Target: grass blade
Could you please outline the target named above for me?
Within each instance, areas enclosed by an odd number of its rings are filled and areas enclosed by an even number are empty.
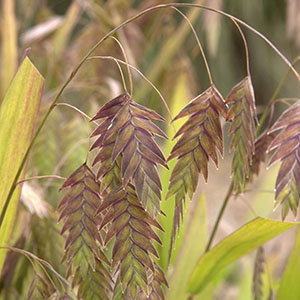
[[[186,300],[187,296],[186,291],[186,287],[189,278],[198,259],[200,253],[203,253],[206,243],[206,237],[207,233],[206,226],[206,208],[205,197],[202,195],[200,195],[199,199],[194,199],[197,200],[191,206],[189,218],[187,225],[179,251],[175,261],[174,267],[174,271],[169,282],[170,286],[166,296],[166,300],[170,300],[174,299],[181,300]]]
[[[19,70],[7,91],[0,110],[0,122],[1,126],[0,137],[0,176],[1,180],[0,185],[0,214],[4,208],[5,200],[7,197],[23,158],[23,156],[29,146],[34,128],[37,115],[39,111],[40,101],[43,89],[44,81],[41,75],[28,58],[25,58]],[[15,217],[21,188],[18,186],[15,190],[8,206],[6,214],[2,225],[0,229],[0,246],[3,247],[8,245],[13,227]],[[0,270],[1,270],[5,255],[5,251],[0,251]]]
[[[188,287],[188,292],[192,294],[196,294],[202,291],[219,273],[222,270],[246,254],[250,252],[269,240],[299,223],[295,223],[283,222],[257,217],[224,239],[211,250],[203,255],[199,260],[189,280]]]
[[[292,252],[287,266],[282,279],[278,292],[276,300],[283,300],[287,299],[292,300],[296,300],[300,298],[300,287],[299,283],[300,271],[300,258],[299,254],[300,248],[300,228],[299,226],[297,233],[294,248]]]
[[[2,5],[1,27],[2,39],[1,59],[2,63],[1,74],[1,80],[0,101],[8,87],[16,71],[17,67],[17,38],[16,21],[14,12],[15,8],[15,0],[3,0]]]

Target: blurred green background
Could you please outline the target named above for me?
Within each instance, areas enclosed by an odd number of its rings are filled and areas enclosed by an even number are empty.
[[[26,52],[45,78],[46,85],[41,110],[42,115],[60,87],[80,60],[102,36],[121,22],[147,7],[172,1],[78,0],[1,0],[0,66],[1,72],[0,100],[4,95],[5,91],[23,56]],[[174,10],[167,8],[150,13],[122,28],[116,35],[125,48],[130,64],[136,67],[152,81],[161,92],[170,107],[173,117],[191,99],[210,86],[203,60],[194,37],[185,20]],[[89,135],[94,126],[76,112],[68,107],[58,106],[51,114],[30,155],[27,176],[55,174],[66,177],[84,162],[89,146]],[[64,269],[60,263],[63,244],[56,221],[55,208],[60,197],[58,191],[62,182],[55,179],[46,179],[38,181],[30,181],[23,190],[19,214],[15,228],[13,240],[18,246],[29,250],[50,262],[58,270],[64,275]],[[181,8],[193,23],[205,51],[215,84],[224,97],[246,75],[245,52],[241,37],[231,21],[214,13],[198,9]],[[222,0],[198,1],[194,2],[223,10],[243,20],[265,35],[292,61],[298,56],[300,44],[300,5],[298,1],[266,0]],[[91,116],[106,102],[123,91],[120,74],[114,61],[98,60],[87,61],[61,97],[59,102],[70,103]],[[263,165],[261,174],[249,187],[249,192],[237,199],[231,199],[215,240],[215,243],[256,215],[280,219],[279,212],[273,212],[273,192],[277,166],[267,171]],[[262,114],[278,84],[288,68],[277,55],[264,41],[248,30],[243,29],[249,46],[250,68],[255,92],[258,115]],[[206,241],[204,236],[210,231],[230,182],[231,156],[226,149],[225,158],[221,161],[218,172],[211,164],[209,182],[205,185],[201,177],[198,190],[187,214],[195,213],[194,218],[207,219],[207,225],[202,223],[203,238],[195,248],[202,252]],[[254,260],[254,253],[241,260],[222,275],[223,281],[217,288],[211,287],[204,299],[251,299],[251,289]],[[265,254],[268,271],[265,276],[266,285],[275,291],[293,244],[293,230],[266,244]],[[7,265],[13,264],[18,272],[12,272],[13,268],[4,270],[0,286],[3,299],[23,299],[32,275],[28,263],[22,258],[9,255]],[[138,74],[133,71],[135,101],[155,110],[165,116],[167,122],[161,125],[171,138],[174,132],[169,124],[170,119],[158,95]],[[121,51],[113,40],[108,39],[95,51],[94,55],[109,55],[123,59]],[[297,79],[290,74],[278,97],[296,97],[300,91]],[[161,256],[161,265],[165,268],[171,221],[171,217],[161,219],[166,231],[164,249],[159,249]],[[178,261],[175,254],[184,252],[180,242],[184,231],[190,229],[186,225],[181,231],[168,272],[169,280]],[[159,140],[167,157],[171,143]],[[163,211],[172,212],[173,203],[163,203]],[[168,185],[168,173],[162,173],[164,188]],[[277,104],[274,119],[285,106]],[[225,147],[229,143],[225,127]],[[288,220],[295,220],[289,215]]]

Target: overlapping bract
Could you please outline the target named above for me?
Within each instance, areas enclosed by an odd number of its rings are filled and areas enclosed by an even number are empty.
[[[277,121],[268,132],[271,133],[281,129],[281,132],[278,134],[270,145],[268,151],[276,149],[269,162],[269,166],[279,160],[281,163],[278,175],[276,180],[275,197],[276,201],[275,208],[282,204],[282,217],[284,220],[290,207],[296,217],[299,203],[300,191],[300,112],[300,101],[298,101],[281,115]]]
[[[177,161],[171,175],[167,199],[175,194],[175,211],[174,218],[173,239],[176,231],[180,224],[180,219],[183,212],[183,205],[186,195],[191,198],[196,188],[198,182],[199,174],[202,173],[206,182],[208,178],[208,162],[210,157],[218,167],[218,159],[217,150],[223,156],[223,133],[220,119],[220,115],[226,118],[227,112],[227,108],[221,95],[213,85],[193,100],[176,116],[174,120],[187,116],[190,118],[183,124],[174,137],[174,139],[181,136],[174,146],[168,159],[169,161],[177,156]]]
[[[157,168],[158,164],[167,167],[165,159],[160,149],[154,140],[154,136],[167,137],[160,128],[153,123],[150,119],[163,120],[163,118],[155,112],[135,103],[128,94],[123,94],[105,104],[98,112],[92,120],[104,119],[100,125],[93,132],[92,136],[100,135],[94,143],[91,149],[98,148],[98,153],[95,158],[93,164],[101,162],[97,176],[102,180],[103,188],[109,187],[114,188],[121,179],[124,186],[131,182],[135,187],[139,199],[142,203],[144,207],[152,216],[156,216],[160,211],[161,189],[161,183]]]
[[[36,273],[35,273],[31,284],[28,291],[27,298],[29,300],[41,300],[48,299],[52,296],[51,295],[55,293],[55,289],[51,283],[47,280],[42,276]]]
[[[101,225],[101,229],[108,224],[110,224],[108,231],[106,235],[105,243],[108,243],[114,236],[115,238],[112,254],[112,268],[115,269],[118,277],[117,282],[120,281],[125,299],[130,299],[135,300],[140,293],[148,295],[148,288],[149,280],[147,274],[148,270],[156,275],[157,270],[154,263],[154,257],[158,257],[157,251],[153,245],[152,240],[161,243],[159,238],[152,227],[162,229],[158,222],[143,208],[138,198],[133,185],[129,184],[125,188],[121,186],[112,191],[105,196],[101,205],[97,211],[99,213],[107,211]],[[160,282],[165,283],[165,281]]]
[[[150,274],[150,278],[148,279],[149,283],[149,294],[146,298],[144,294],[139,300],[163,300],[165,299],[163,290],[162,289],[162,284],[168,286],[168,284],[163,272],[160,267],[156,264],[154,264],[154,266],[155,272]]]
[[[249,175],[249,179],[250,183],[253,179],[254,175],[258,176],[259,172],[261,163],[266,161],[266,153],[269,146],[273,140],[274,138],[274,134],[270,134],[264,133],[255,141],[255,153],[253,157],[252,158],[252,166],[251,164]]]
[[[256,115],[255,101],[253,88],[250,76],[247,76],[232,89],[226,99],[226,103],[231,105],[226,120],[231,122],[231,124],[229,132],[232,136],[230,147],[230,150],[234,149],[233,162],[232,161],[233,184],[233,188],[236,193],[237,194],[245,191],[246,184],[249,174],[253,156],[255,152],[255,130],[254,119]]]
[[[67,233],[65,248],[65,254],[63,260],[66,260],[69,266],[68,276],[74,273],[73,285],[79,284],[78,297],[85,300],[108,299],[111,292],[112,279],[104,266],[102,262],[109,263],[105,255],[99,247],[102,242],[98,227],[102,221],[102,215],[95,216],[96,211],[101,203],[101,199],[99,195],[100,186],[96,181],[95,176],[89,167],[85,163],[67,178],[61,189],[68,189],[58,206],[60,216],[59,220],[63,220],[64,224],[62,230],[62,234]],[[97,285],[97,293],[92,294],[90,290],[95,290],[94,285]]]

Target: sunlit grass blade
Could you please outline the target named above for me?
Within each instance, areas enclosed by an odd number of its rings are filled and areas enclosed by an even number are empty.
[[[191,274],[198,259],[200,254],[204,252],[207,238],[207,228],[206,204],[204,195],[200,195],[199,199],[195,199],[190,208],[190,214],[188,218],[181,245],[174,263],[174,270],[169,281],[170,287],[167,291],[166,300],[171,300],[175,299],[180,300],[187,300],[187,294],[186,289],[189,277]]]
[[[5,246],[9,245],[10,239],[10,235],[12,231],[17,209],[21,186],[16,187],[8,205],[5,204],[23,159],[24,154],[30,143],[39,109],[44,84],[44,80],[38,71],[26,56],[7,92],[0,108],[0,122],[1,126],[0,135],[0,176],[1,180],[0,185],[0,212],[4,217],[2,225],[0,229],[0,246]],[[0,251],[0,270],[1,270],[5,255],[5,251]],[[23,176],[22,174],[19,179]]]
[[[276,300],[285,300],[287,299],[292,300],[296,300],[300,299],[300,287],[299,283],[300,273],[300,255],[299,257],[300,249],[300,226],[297,231],[294,248],[289,259],[289,261],[283,275],[279,288],[277,295]]]
[[[168,163],[169,169],[161,168],[160,173],[162,181],[162,198],[161,209],[167,216],[160,215],[159,218],[160,223],[164,229],[164,232],[160,232],[160,236],[163,246],[158,245],[157,248],[160,255],[159,265],[165,270],[166,270],[170,257],[169,257],[173,223],[173,219],[175,204],[174,196],[167,201],[165,200],[169,183],[170,177],[176,163],[177,161],[173,160]],[[189,97],[189,89],[187,73],[183,72],[178,77],[174,86],[173,96],[172,94],[170,109],[173,116],[177,115],[182,108],[182,106],[187,104]],[[177,130],[184,124],[185,118],[175,121],[174,126],[167,126],[167,136],[174,136],[174,130]],[[182,237],[184,230],[181,230],[177,235],[172,252],[171,262],[176,256]],[[163,151],[167,157],[168,156],[176,142],[169,139],[164,142]],[[189,206],[189,202],[187,202],[185,206],[184,215],[185,216]],[[183,229],[186,221],[184,217]]]
[[[283,222],[257,217],[224,239],[208,252],[201,257],[196,265],[192,274],[189,279],[187,290],[188,293],[195,294],[200,293],[215,277],[222,270],[246,254],[252,251],[274,237],[298,224],[299,223],[293,223]]]
[[[2,0],[1,23],[1,63],[0,90],[0,103],[12,79],[15,74],[17,67],[18,60],[17,43],[17,27],[15,15],[15,0]]]

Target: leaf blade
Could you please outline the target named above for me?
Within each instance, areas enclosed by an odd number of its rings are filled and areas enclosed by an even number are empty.
[[[250,252],[272,238],[290,228],[298,224],[299,223],[294,223],[282,222],[258,217],[246,224],[223,240],[212,249],[200,258],[189,280],[187,291],[192,294],[196,294],[202,291],[204,288],[219,272],[244,255]]]
[[[19,168],[23,159],[24,154],[29,146],[37,115],[39,111],[40,102],[44,84],[44,79],[27,57],[26,57],[21,65],[4,98],[0,111],[0,121],[1,125],[0,138],[0,174],[1,178],[0,189],[0,214],[4,208],[5,203]],[[0,231],[0,246],[7,246],[16,214],[17,206],[21,188],[17,187],[14,191],[6,212]],[[5,252],[1,250],[0,257],[0,271],[5,257]]]

